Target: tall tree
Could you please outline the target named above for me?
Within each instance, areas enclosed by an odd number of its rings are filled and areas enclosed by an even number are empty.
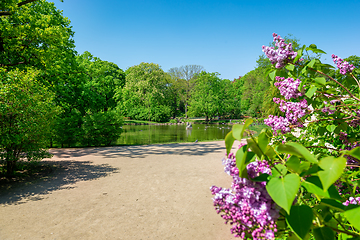
[[[185,116],[187,119],[188,104],[190,97],[190,93],[192,89],[193,85],[193,80],[203,71],[205,71],[204,67],[199,65],[186,65],[184,66],[171,68],[168,72],[175,80],[175,81],[179,83],[175,86],[179,88],[177,92],[185,107]]]
[[[61,11],[56,9],[53,3],[42,0],[33,1],[29,0],[11,0],[6,1],[1,1],[0,8],[0,67],[14,68],[15,67],[23,69],[30,66],[40,69],[44,69],[53,64],[54,60],[60,58],[66,58],[74,54],[74,42],[72,38],[74,33],[71,29],[70,22],[67,18],[63,17]]]
[[[221,80],[218,73],[208,73],[203,70],[197,77],[194,81],[194,86],[191,92],[189,111],[189,115],[194,116],[205,116],[207,122],[211,117],[220,114],[222,106],[222,101],[220,93],[221,89]]]
[[[73,73],[69,75],[72,80],[59,85],[57,93],[59,93],[58,104],[62,106],[64,111],[59,117],[57,122],[55,138],[58,144],[72,146],[78,143],[89,146],[94,145],[109,145],[118,138],[121,132],[122,117],[117,106],[117,102],[115,95],[119,88],[123,87],[125,80],[125,73],[116,64],[102,60],[93,56],[88,51],[76,57],[77,70]]]
[[[0,96],[1,114],[0,127],[1,131],[0,138],[0,149],[1,157],[7,165],[7,173],[11,174],[16,167],[16,163],[19,159],[38,160],[46,156],[47,141],[50,136],[53,123],[59,109],[55,106],[54,93],[54,85],[45,75],[49,77],[49,70],[58,68],[58,65],[53,63],[58,59],[71,58],[75,56],[74,46],[72,38],[73,34],[69,20],[62,16],[61,12],[55,8],[54,4],[43,0],[34,1],[30,0],[9,0],[0,2],[0,70],[1,74],[0,83]]]
[[[150,120],[159,122],[163,122],[168,120],[172,114],[173,109],[171,108],[173,99],[171,95],[171,85],[172,83],[170,75],[163,71],[158,64],[150,63],[141,63],[141,64],[133,66],[126,70],[126,82],[121,94],[123,106],[124,106],[125,115],[134,119],[145,120]]]

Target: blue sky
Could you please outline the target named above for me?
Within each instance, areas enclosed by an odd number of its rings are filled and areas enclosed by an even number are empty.
[[[87,51],[103,60],[113,62],[123,69],[145,62],[158,63],[165,72],[174,67],[191,64],[201,65],[209,72],[219,72],[221,78],[232,80],[247,73],[255,68],[257,59],[262,53],[261,45],[268,45],[272,40],[272,32],[277,33],[283,37],[290,34],[299,39],[301,44],[314,44],[329,54],[322,58],[326,63],[332,63],[331,53],[343,58],[353,55],[360,56],[360,21],[359,14],[360,0],[344,1],[323,0],[315,1],[276,1],[210,0],[205,1],[173,0],[126,0],[66,0],[62,2],[56,0],[55,4],[58,9],[63,10],[63,15],[69,18],[75,34],[76,49],[80,54]]]

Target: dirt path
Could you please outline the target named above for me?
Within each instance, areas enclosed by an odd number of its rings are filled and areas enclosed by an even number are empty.
[[[213,207],[209,187],[213,185],[230,187],[231,178],[223,172],[221,161],[225,152],[224,141],[214,142],[153,145],[143,146],[125,146],[102,148],[70,149],[52,149],[53,158],[45,161],[57,166],[56,170],[47,178],[0,192],[0,239],[129,239],[133,240],[148,239],[223,239],[233,239],[229,231],[230,225],[225,225]]]

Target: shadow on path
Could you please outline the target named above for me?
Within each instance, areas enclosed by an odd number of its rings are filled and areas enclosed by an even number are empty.
[[[169,144],[147,145],[121,146],[106,147],[86,148],[77,148],[55,149],[51,149],[51,153],[58,158],[62,158],[81,157],[93,154],[101,156],[105,158],[116,158],[120,157],[135,158],[144,158],[149,155],[160,155],[164,154],[171,155],[199,156],[205,155],[205,154],[217,152],[218,153],[225,152],[225,147],[222,146],[221,143],[212,142],[206,143],[179,143]]]
[[[119,169],[106,164],[98,165],[94,165],[89,161],[43,161],[43,163],[53,166],[54,171],[49,176],[28,182],[9,184],[0,186],[0,204],[20,204],[30,200],[31,201],[35,201],[43,199],[45,195],[57,190],[74,188],[72,185],[80,181],[87,181],[101,178],[113,173],[119,173]]]

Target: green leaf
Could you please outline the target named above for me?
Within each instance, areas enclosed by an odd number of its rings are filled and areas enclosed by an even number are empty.
[[[277,70],[272,71],[269,75],[270,79],[274,81],[276,74]]]
[[[236,165],[239,170],[239,177],[244,177],[246,170],[246,165],[245,163],[248,152],[247,149],[248,149],[246,144],[245,146],[242,146],[236,153]]]
[[[300,144],[293,142],[287,142],[289,143],[279,145],[277,149],[279,152],[283,153],[287,153],[293,155],[299,156],[312,163],[317,163],[318,161],[305,147]]]
[[[333,131],[337,128],[336,127],[335,125],[327,125],[326,128],[329,132],[335,132]]]
[[[301,185],[306,188],[307,191],[311,193],[315,194],[320,197],[330,198],[329,193],[324,191],[323,191],[320,179],[316,176],[313,176],[306,178],[306,181],[302,182]]]
[[[252,124],[253,123],[253,119],[247,119],[243,125],[241,124],[235,124],[232,129],[233,135],[234,138],[240,141],[242,139],[244,131],[248,128],[248,126]]]
[[[326,83],[326,79],[323,77],[318,77],[314,79],[316,83],[318,83],[322,85],[325,85]]]
[[[323,171],[323,169],[322,169],[316,164],[315,164],[311,166],[306,172],[302,174],[304,176],[311,175],[320,171]]]
[[[312,176],[306,178],[306,181],[302,182],[301,185],[306,188],[307,191],[311,193],[315,194],[320,197],[327,198],[331,198],[335,199],[342,200],[335,186],[333,185],[330,186],[328,190],[329,191],[324,191],[320,180],[318,176]]]
[[[263,153],[267,152],[266,151],[266,149],[269,143],[270,143],[270,139],[267,133],[267,131],[265,131],[261,133],[260,134],[258,137],[258,144]]]
[[[360,160],[360,147],[357,147],[347,152],[346,153],[346,154],[351,156]]]
[[[307,65],[308,67],[313,68],[313,67],[315,63],[315,59],[312,59]]]
[[[335,239],[335,234],[333,230],[331,228],[327,227],[320,227],[318,228],[314,228],[313,230],[313,234],[316,240],[331,240]]]
[[[313,86],[312,85],[308,91],[307,91],[305,95],[309,98],[311,98],[313,96],[317,89],[317,87]]]
[[[326,54],[326,52],[320,49],[313,49],[311,50],[315,53],[319,53]]]
[[[301,173],[300,170],[300,161],[298,157],[294,155],[293,155],[286,161],[286,165],[288,168],[289,169],[296,173],[300,174]]]
[[[312,210],[309,206],[303,205],[299,206],[292,206],[290,212],[290,214],[286,216],[286,220],[288,224],[293,231],[300,239],[304,239],[308,233],[312,225],[312,223],[314,216]]]
[[[324,158],[320,160],[319,165],[323,170],[318,172],[318,175],[322,183],[324,191],[328,191],[327,190],[342,174],[346,166],[346,159],[342,157],[336,158],[332,156],[330,156]]]
[[[297,55],[294,60],[293,63],[295,63],[302,57],[303,53],[304,50],[306,46],[304,44],[303,47],[297,51]]]
[[[276,164],[272,169],[271,167],[272,177],[274,177],[275,178],[286,175],[287,171],[287,169],[284,165],[280,164]]]
[[[266,188],[269,194],[274,201],[276,203],[281,207],[282,207],[289,215],[291,206],[295,198],[297,193],[300,186],[300,178],[298,175],[294,174],[289,174],[282,178],[273,178],[267,183]]]
[[[360,237],[354,237],[350,235],[348,235],[344,233],[340,233],[339,236],[338,240],[360,240]]]
[[[322,199],[320,204],[327,206],[336,210],[342,212],[345,210],[345,206],[340,202],[334,199]]]
[[[289,71],[293,71],[295,66],[292,64],[288,64],[288,66],[287,64],[285,68],[289,70]]]
[[[275,151],[274,151],[273,147],[268,145],[266,149],[265,154],[267,156],[271,159],[273,159],[276,155]]]
[[[360,216],[360,207],[356,207],[356,208],[351,209],[344,212],[344,215],[351,224],[358,230],[360,230],[360,220],[359,222]]]
[[[262,155],[262,153],[258,145],[254,140],[249,138],[250,139],[246,139],[248,145],[252,152],[256,153],[256,154],[260,159]]]
[[[225,143],[227,152],[227,156],[229,154],[232,148],[233,144],[235,140],[235,137],[234,139],[233,135],[231,130],[226,136],[225,139]]]
[[[299,170],[301,174],[302,172],[308,170],[310,167],[310,163],[306,161],[302,161],[300,164],[300,169]]]

